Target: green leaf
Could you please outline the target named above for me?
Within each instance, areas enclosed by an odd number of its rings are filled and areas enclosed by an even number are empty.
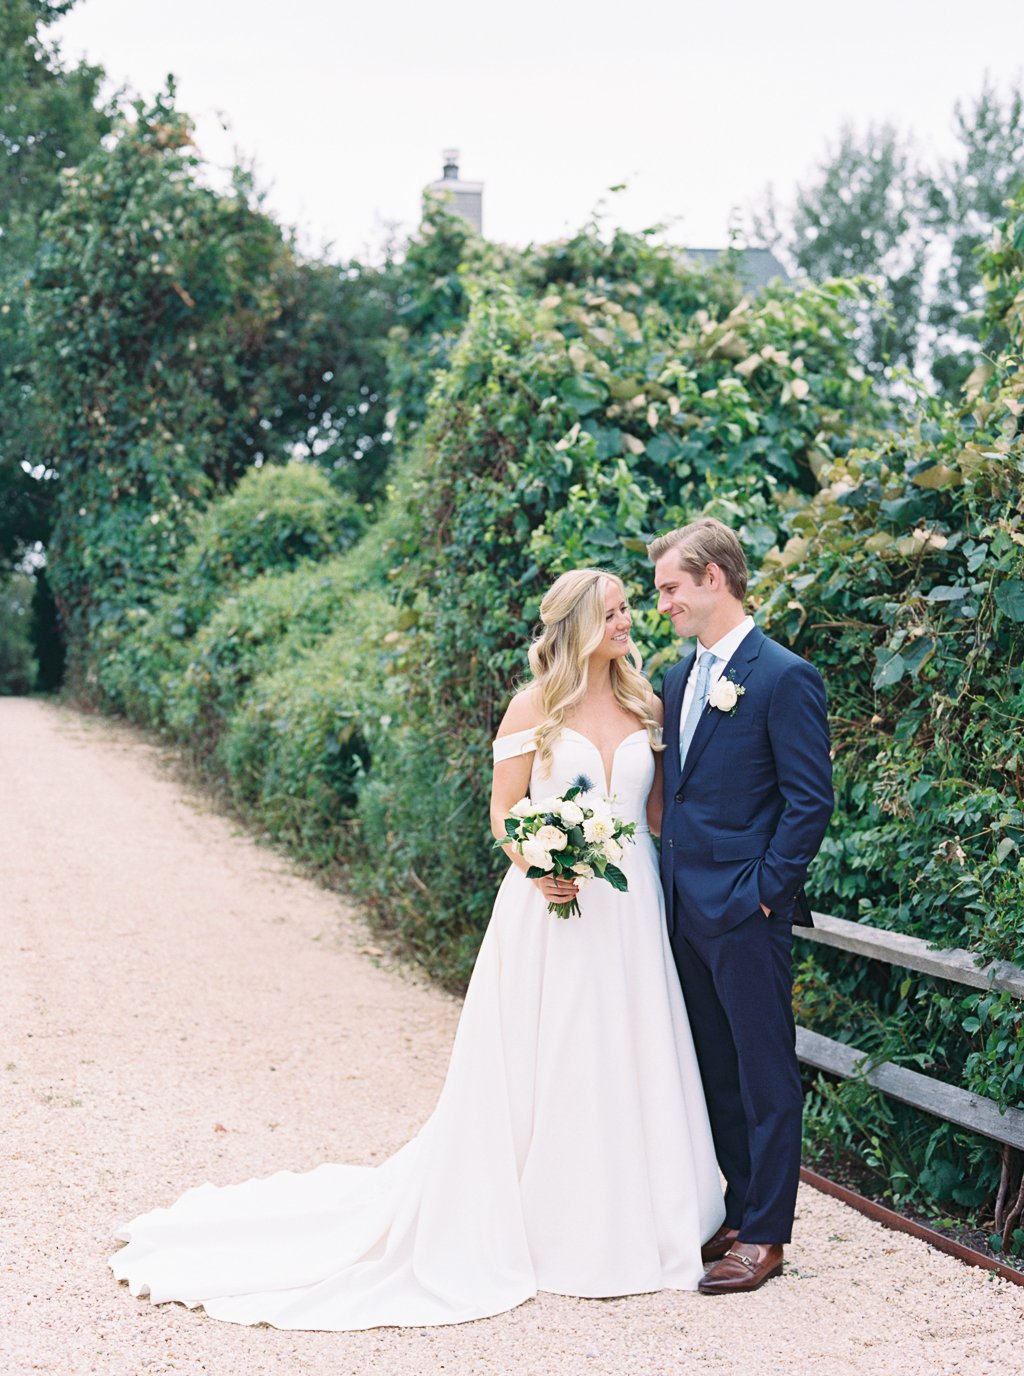
[[[1000,610],[1014,622],[1024,622],[1024,582],[1020,579],[1011,579],[1001,584],[995,591],[995,601]]]
[[[606,388],[584,376],[575,375],[565,381],[559,389],[559,395],[569,408],[580,416],[586,415],[604,405],[607,395]]]
[[[608,548],[616,547],[619,543],[619,535],[612,527],[605,525],[599,525],[588,530],[587,539],[593,544]]]
[[[612,886],[618,892],[628,892],[628,882],[626,876],[618,867],[610,863],[605,866],[603,876]]]
[[[905,660],[899,652],[891,653],[885,658],[886,651],[879,651],[875,673],[873,679],[873,686],[878,689],[890,686],[898,682],[903,676],[907,668]]]

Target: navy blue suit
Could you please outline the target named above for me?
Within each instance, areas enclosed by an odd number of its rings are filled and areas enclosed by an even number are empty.
[[[661,868],[670,938],[693,1030],[719,1163],[727,1181],[726,1221],[746,1242],[783,1243],[790,1240],[799,1172],[802,1095],[794,1042],[791,963],[792,922],[811,921],[802,885],[825,832],[833,807],[826,700],[821,678],[811,665],[754,628],[744,638],[722,675],[745,688],[732,714],[708,705],[699,721],[681,771],[679,760],[680,711],[694,654],[669,671],[664,682],[664,813],[661,842]]]

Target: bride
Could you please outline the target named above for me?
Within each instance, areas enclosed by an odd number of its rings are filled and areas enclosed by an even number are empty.
[[[285,1173],[221,1188],[205,1184],[119,1228],[116,1235],[127,1243],[109,1263],[135,1294],[202,1307],[216,1319],[290,1329],[340,1330],[453,1323],[497,1314],[544,1290],[583,1298],[698,1287],[702,1245],[724,1221],[722,1195],[697,1064],[665,928],[662,895],[648,826],[660,822],[660,703],[640,673],[623,585],[613,575],[586,568],[561,575],[541,602],[542,632],[528,652],[534,680],[512,700],[495,740],[491,827],[500,840],[512,805],[524,796],[560,795],[582,774],[639,832],[621,860],[629,892],[595,881],[580,891],[581,917],[561,920],[547,906],[575,896],[575,887],[551,878],[528,880],[524,858],[512,850],[466,996],[446,1079],[435,1111],[414,1139],[378,1168],[325,1164],[306,1174]]]

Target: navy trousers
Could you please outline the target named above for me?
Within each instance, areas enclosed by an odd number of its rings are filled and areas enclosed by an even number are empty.
[[[685,928],[685,918],[677,924],[672,945],[691,1024],[719,1165],[726,1180],[726,1225],[739,1229],[739,1241],[777,1245],[790,1241],[799,1179],[802,1107],[802,1090],[795,1048],[791,961],[792,929],[788,921],[765,917],[760,909],[736,927],[709,937]]]

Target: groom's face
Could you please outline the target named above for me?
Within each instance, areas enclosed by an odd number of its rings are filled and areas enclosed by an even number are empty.
[[[692,573],[680,567],[678,552],[670,548],[655,564],[655,585],[658,592],[658,612],[669,617],[677,633],[683,638],[699,637],[714,615],[717,603],[713,579],[707,574],[698,582]]]

